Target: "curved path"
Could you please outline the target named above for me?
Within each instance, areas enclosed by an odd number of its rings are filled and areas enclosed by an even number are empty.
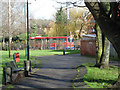
[[[36,59],[41,61],[42,63],[42,67],[29,77],[26,78],[20,82],[15,85],[15,87],[20,88],[34,88],[32,89],[41,88],[72,88],[72,80],[76,77],[77,73],[77,71],[73,68],[84,63],[88,63],[95,62],[95,58],[86,57],[82,56],[79,54],[74,54],[72,55],[59,55],[38,57]]]

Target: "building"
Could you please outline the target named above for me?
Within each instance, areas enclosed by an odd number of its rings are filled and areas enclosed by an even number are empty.
[[[86,18],[89,18],[87,22],[88,24],[87,32],[88,34],[82,36],[81,43],[81,55],[95,56],[96,54],[96,50],[97,52],[96,47],[96,40],[95,27],[95,21],[92,15],[90,15]]]
[[[93,16],[91,15],[90,15],[86,18],[89,18],[87,22],[88,23],[88,27],[87,30],[88,34],[95,34],[95,21]]]
[[[81,55],[95,56],[96,54],[96,34],[86,34],[88,35],[83,35],[83,37],[81,41]]]

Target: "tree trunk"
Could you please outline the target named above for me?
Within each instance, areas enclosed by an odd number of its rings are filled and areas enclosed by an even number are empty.
[[[5,45],[5,39],[3,35],[3,45],[2,45],[4,49]]]
[[[83,24],[81,24],[81,27],[78,35],[81,40],[82,35],[81,34],[83,26]]]
[[[103,68],[107,68],[108,70],[109,66],[109,59],[110,47],[110,43],[108,39],[106,38],[108,37],[102,38],[104,39],[103,42],[104,40],[103,46],[103,50],[100,62],[101,64],[101,68],[100,66],[101,70]]]
[[[119,16],[115,16],[115,19],[112,17],[113,18],[108,17],[108,14],[107,16],[102,8],[102,4],[101,6],[99,2],[87,2],[87,0],[85,0],[86,2],[85,1],[86,6],[87,6],[94,17],[94,18],[97,22],[105,36],[107,37],[114,47],[118,55],[118,56],[120,60],[120,22],[119,24],[120,20],[120,19],[116,19],[116,17],[117,17]],[[120,87],[120,74],[119,72],[119,76],[117,81],[115,85],[117,85],[117,87]],[[113,12],[113,16],[115,15],[116,8],[112,8],[110,5],[110,7],[111,11],[115,11]],[[110,4],[114,6],[116,7],[117,5],[117,3],[115,2]]]
[[[96,65],[94,66],[99,67],[102,69],[105,68],[109,68],[109,55],[110,47],[110,43],[108,39],[103,35],[101,35],[101,31],[97,23],[96,25],[96,29],[97,41],[97,45],[98,43],[97,47],[98,45],[97,50],[98,48],[97,52]]]
[[[102,53],[102,40],[101,31],[97,23],[96,26],[96,33],[97,39],[96,37],[97,43],[97,52],[96,65],[94,65],[99,67],[100,65],[100,61]]]

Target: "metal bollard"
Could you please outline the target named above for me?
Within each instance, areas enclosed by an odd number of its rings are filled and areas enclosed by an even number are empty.
[[[24,72],[26,77],[29,76],[29,72],[31,72],[31,61],[29,60],[25,61],[24,62]]]
[[[63,55],[65,55],[65,50],[63,48]]]

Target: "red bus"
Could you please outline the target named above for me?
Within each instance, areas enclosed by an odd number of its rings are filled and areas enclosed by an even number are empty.
[[[29,39],[34,40],[46,40],[44,39],[49,40],[49,39],[58,40],[62,40],[64,42],[62,44],[66,46],[66,49],[74,49],[74,45],[73,38],[72,38],[65,36],[61,36],[57,37],[59,36],[55,37],[45,37],[38,36],[34,37],[30,37]],[[55,44],[55,42],[50,44],[50,49],[55,49],[56,42]]]

